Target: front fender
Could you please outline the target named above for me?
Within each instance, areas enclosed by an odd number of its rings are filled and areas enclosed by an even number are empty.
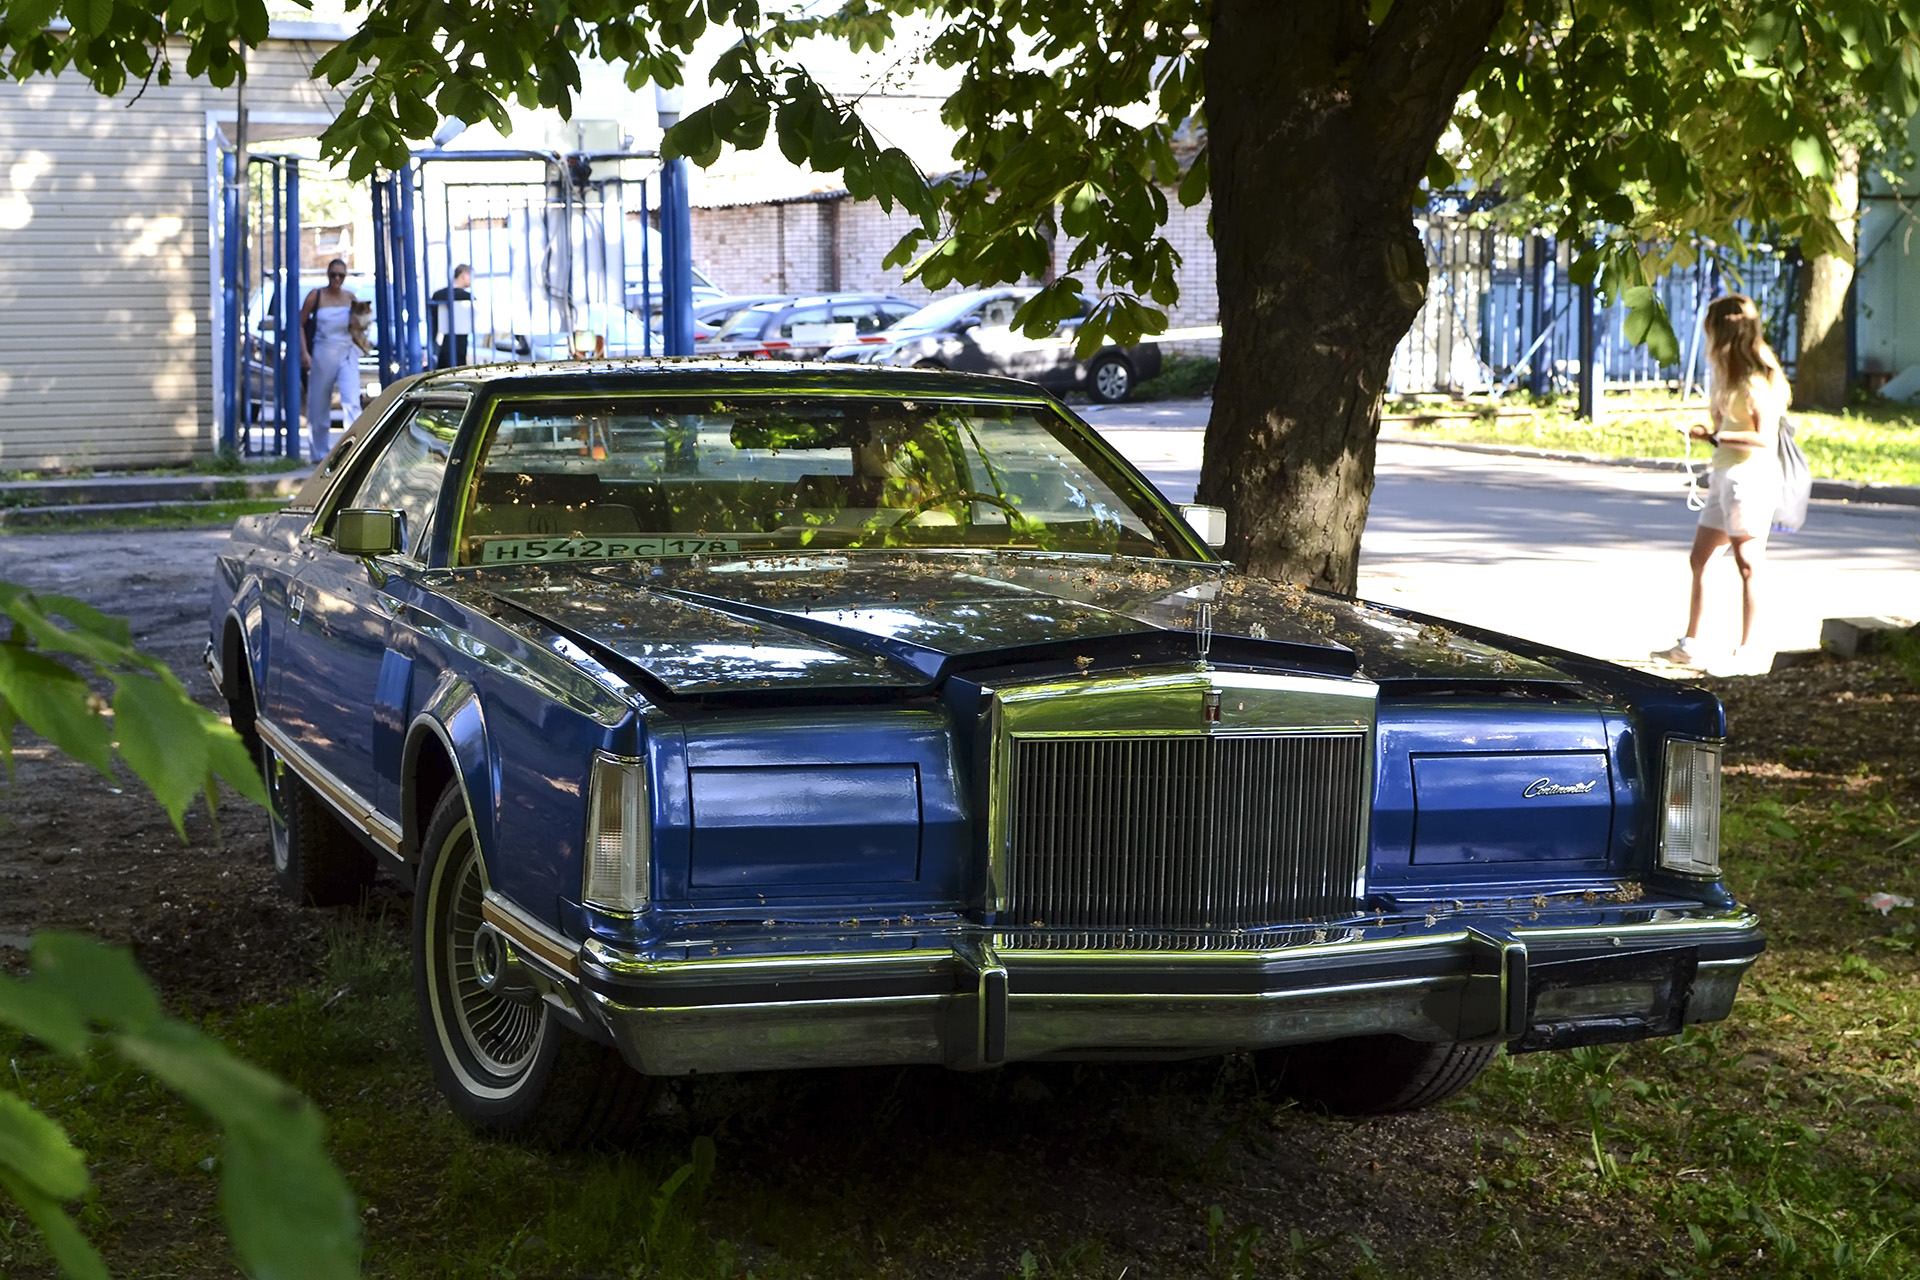
[[[451,781],[460,787],[474,834],[484,856],[491,863],[497,788],[481,701],[475,688],[465,679],[450,674],[444,677],[409,725],[403,750],[401,772],[402,856],[410,865],[418,861],[422,834],[445,782]],[[449,780],[422,765],[422,753],[435,746],[453,769]]]

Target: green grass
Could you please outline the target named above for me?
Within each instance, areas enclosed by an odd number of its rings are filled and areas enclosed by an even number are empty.
[[[1920,1272],[1920,912],[1879,915],[1858,901],[1873,888],[1920,897],[1914,798],[1892,782],[1823,762],[1820,747],[1789,746],[1790,778],[1736,770],[1728,779],[1723,845],[1734,888],[1762,910],[1770,941],[1729,1020],[1671,1039],[1501,1058],[1469,1093],[1427,1114],[1357,1123],[1302,1111],[1266,1087],[1245,1059],[1156,1066],[1050,1065],[968,1075],[937,1071],[801,1072],[693,1085],[634,1149],[555,1155],[474,1137],[455,1123],[433,1090],[415,1028],[403,919],[336,915],[323,979],[276,1002],[208,1018],[206,1028],[315,1097],[329,1117],[332,1150],[364,1203],[370,1277],[855,1277],[961,1275],[1044,1277],[1568,1276],[1900,1278]],[[129,1067],[106,1061],[75,1067],[0,1033],[0,1077],[71,1127],[102,1188],[81,1217],[120,1275],[221,1275],[207,1228],[218,1143],[195,1117]],[[44,1275],[39,1246],[18,1212],[0,1202],[0,1276]],[[1902,677],[1893,660],[1877,669],[1887,689]]]
[[[286,505],[287,497],[259,499],[240,499],[201,503],[161,505],[135,510],[112,512],[38,513],[29,521],[14,523],[0,522],[0,536],[27,536],[38,533],[65,533],[125,529],[179,529],[226,526],[241,516],[274,512]]]
[[[1536,415],[1419,421],[1402,428],[1417,438],[1506,445],[1624,457],[1681,458],[1687,449],[1680,429],[1689,422],[1705,420],[1705,412],[1652,413],[1647,410],[1673,402],[1669,397],[1609,397],[1606,416],[1597,427],[1577,419],[1565,399],[1541,408]],[[1817,478],[1920,485],[1920,409],[1878,402],[1834,414],[1793,411],[1798,440]],[[1457,405],[1388,404],[1387,414],[1459,412]],[[1692,447],[1692,458],[1703,463],[1710,450],[1697,440]],[[1522,407],[1523,400],[1510,397],[1510,407]]]
[[[1164,357],[1161,371],[1159,375],[1138,385],[1129,398],[1135,401],[1151,401],[1171,399],[1189,399],[1210,396],[1218,373],[1219,361],[1213,358],[1170,353]]]

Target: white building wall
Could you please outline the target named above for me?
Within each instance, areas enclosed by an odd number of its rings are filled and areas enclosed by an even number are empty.
[[[196,82],[131,87],[109,99],[98,94],[77,74],[0,82],[0,470],[70,470],[183,463],[211,452],[213,437],[208,182],[208,116],[233,118],[236,94]],[[331,117],[326,100],[338,94],[312,82],[307,68],[324,46],[275,39],[252,54],[246,101],[251,118],[262,120],[255,137],[270,129],[263,116]]]

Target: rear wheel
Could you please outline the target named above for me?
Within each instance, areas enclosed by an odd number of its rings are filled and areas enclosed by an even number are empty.
[[[1135,385],[1132,367],[1120,356],[1108,355],[1097,359],[1088,371],[1087,381],[1089,397],[1100,403],[1117,403],[1127,399]]]
[[[1464,1091],[1492,1061],[1500,1045],[1429,1044],[1391,1035],[1346,1038],[1332,1042],[1268,1051],[1255,1056],[1262,1072],[1277,1075],[1282,1089],[1299,1099],[1345,1115],[1380,1114],[1415,1110],[1433,1105]]]
[[[481,917],[488,875],[458,786],[442,795],[423,839],[413,918],[414,973],[421,1028],[437,1083],[458,1117],[477,1130],[558,1147],[627,1139],[640,1127],[654,1095],[655,1082],[632,1071],[612,1050],[565,1030],[505,938]]]
[[[270,847],[275,880],[282,891],[304,905],[331,906],[356,903],[373,883],[376,868],[373,857],[259,735],[257,705],[244,650],[237,647],[229,656],[227,673],[229,717],[235,729],[255,755],[268,792]]]
[[[293,773],[279,753],[262,741],[257,750],[269,798],[270,843],[276,882],[285,893],[304,905],[326,907],[358,903],[373,882],[376,870],[374,858],[342,824],[306,783]]]

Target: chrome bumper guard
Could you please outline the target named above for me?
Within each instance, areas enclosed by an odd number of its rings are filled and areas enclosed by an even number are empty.
[[[1040,1058],[1118,1059],[1199,1056],[1372,1034],[1394,1034],[1429,1042],[1504,1042],[1517,1051],[1641,1039],[1728,1016],[1742,976],[1765,945],[1754,918],[1743,910],[1704,909],[1627,923],[1518,926],[1508,919],[1455,917],[1425,929],[1401,924],[1345,928],[1291,946],[1253,951],[1034,950],[1003,934],[896,952],[652,961],[591,941],[563,962],[550,935],[533,956],[579,996],[581,1014],[606,1031],[637,1070],[658,1075],[857,1065],[938,1064],[965,1069]]]

